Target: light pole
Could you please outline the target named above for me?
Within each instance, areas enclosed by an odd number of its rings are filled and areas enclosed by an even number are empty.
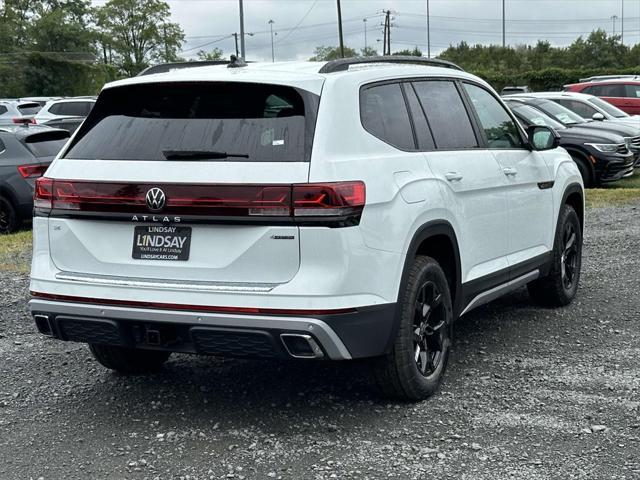
[[[621,42],[624,46],[624,0],[621,0]]]
[[[502,45],[504,49],[506,46],[506,38],[505,23],[506,25],[505,18],[505,0],[502,0]]]
[[[271,36],[271,47],[272,59],[272,63],[275,62],[274,45],[274,39],[273,24],[275,23],[271,18],[268,22],[270,26]]]
[[[363,19],[364,31],[364,49],[366,53],[367,47],[367,19],[365,18]]]
[[[431,58],[430,47],[430,15],[429,0],[427,0],[426,3],[427,23],[427,48],[428,58]]]
[[[615,23],[616,25],[616,19],[617,21],[618,17],[617,15],[613,15],[609,18],[611,18],[613,25],[613,36],[615,36],[616,32],[616,28]]]
[[[337,0],[337,4],[338,24],[339,36],[340,50],[341,58],[344,58],[344,44],[343,39],[342,20],[341,7],[340,0]]]
[[[245,46],[245,38],[244,23],[243,0],[239,0],[239,4],[240,26],[240,47],[241,56],[244,60],[246,55]]]

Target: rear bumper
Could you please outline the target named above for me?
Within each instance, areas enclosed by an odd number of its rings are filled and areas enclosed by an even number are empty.
[[[285,341],[289,338],[305,339],[315,352],[307,358],[326,358],[340,360],[378,356],[388,351],[394,330],[396,304],[390,304],[361,308],[352,312],[316,316],[254,315],[181,311],[32,299],[28,305],[41,333],[63,340],[190,353],[237,357],[276,358],[307,357],[307,355],[297,355]]]

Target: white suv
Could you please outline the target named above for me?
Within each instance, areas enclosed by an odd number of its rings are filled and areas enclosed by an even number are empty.
[[[233,356],[345,360],[369,358],[383,392],[401,398],[424,399],[436,391],[447,364],[454,320],[474,308],[526,284],[534,300],[556,306],[569,304],[576,293],[580,274],[584,204],[581,174],[550,128],[537,126],[525,133],[489,85],[452,64],[430,60],[385,57],[320,63],[244,64],[190,68],[114,82],[104,88],[93,111],[36,186],[30,308],[40,332],[59,339],[86,342],[100,364],[120,372],[141,373],[159,368],[172,352]]]

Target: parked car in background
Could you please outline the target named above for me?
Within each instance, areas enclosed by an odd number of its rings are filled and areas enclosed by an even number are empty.
[[[640,115],[630,115],[604,100],[593,95],[574,92],[536,92],[528,95],[540,98],[545,98],[553,101],[567,108],[585,119],[589,119],[597,121],[608,121],[625,124],[638,128],[640,135]]]
[[[582,128],[580,124],[568,128],[536,108],[527,104],[525,99],[509,97],[504,100],[516,117],[525,128],[537,125],[543,125],[553,128],[558,134],[560,138],[560,144],[572,157],[580,171],[585,187],[593,187],[605,182],[610,182],[618,180],[633,173],[634,163],[634,157],[622,136],[608,131],[599,131],[588,128]]]
[[[95,99],[87,97],[80,97],[76,98],[66,98],[47,102],[40,112],[35,116],[35,123],[64,128],[70,131],[74,131],[82,122],[91,111],[95,103]]]
[[[500,95],[503,96],[522,93],[530,93],[531,91],[529,87],[527,86],[506,86],[500,91]]]
[[[0,101],[0,126],[8,126],[27,123],[33,123],[34,116],[40,111],[41,107],[38,103],[32,102],[27,102],[19,100],[8,100],[6,101]]]
[[[640,114],[640,79],[636,80],[632,79],[621,78],[617,79],[600,80],[566,85],[564,90],[594,95],[600,97],[629,114],[636,115]]]
[[[62,99],[64,97],[50,97],[41,96],[37,97],[24,97],[20,99],[21,101],[38,103],[42,108],[46,103],[50,101]]]
[[[605,131],[621,135],[636,159],[640,159],[640,131],[635,127],[621,123],[592,121],[584,118],[576,114],[567,108],[551,100],[530,94],[513,96],[519,98],[526,99],[528,104],[533,106],[542,111],[565,126],[569,127],[579,125],[581,128],[594,130],[594,132]]]
[[[46,127],[26,125],[0,128],[0,234],[10,233],[18,228],[23,220],[32,218],[34,185],[36,179],[42,176],[53,159],[62,148],[69,137],[69,133],[63,130]]]

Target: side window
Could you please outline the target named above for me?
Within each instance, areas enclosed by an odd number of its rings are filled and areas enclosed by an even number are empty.
[[[497,99],[486,90],[475,85],[464,83],[464,87],[468,94],[479,118],[482,127],[486,135],[489,148],[496,149],[503,149],[524,148],[523,142],[520,133],[516,124],[503,106],[499,103]]]
[[[361,117],[364,128],[370,133],[380,139],[400,149],[407,150],[416,150],[415,142],[407,108],[400,84],[395,83],[374,86],[364,89],[361,95]]]
[[[586,88],[584,92],[597,96],[606,97],[625,97],[625,88],[624,84],[609,84],[607,85],[597,85]]]
[[[422,151],[435,150],[435,145],[434,140],[424,112],[412,85],[413,84],[407,83],[404,86],[411,117],[413,119],[414,127],[418,144],[418,148]]]
[[[436,148],[442,150],[472,148],[478,147],[478,143],[469,117],[461,97],[453,81],[431,80],[433,81],[419,81],[413,83],[414,88],[430,126]]]
[[[0,138],[0,155],[1,155],[6,151],[6,147],[3,141]]]
[[[9,110],[4,106],[0,105],[0,115],[6,114],[5,113]]]
[[[599,111],[585,103],[572,100],[560,99],[562,100],[555,100],[556,102],[565,107],[584,118],[590,118]]]
[[[626,85],[626,97],[635,98],[640,98],[640,84],[637,85],[633,84],[630,84]]]
[[[52,104],[48,111],[52,114],[55,115],[63,115],[62,110],[62,106],[64,105],[59,103],[57,104]]]

